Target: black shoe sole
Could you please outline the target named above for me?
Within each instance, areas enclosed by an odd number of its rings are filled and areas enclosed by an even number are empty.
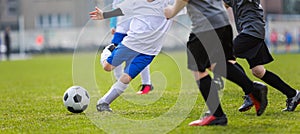
[[[254,82],[254,86],[256,87],[255,90],[260,90],[257,92],[259,92],[260,108],[257,112],[257,114],[256,112],[257,116],[261,116],[264,112],[268,104],[268,101],[267,96],[268,90],[267,86],[264,85],[256,82]]]

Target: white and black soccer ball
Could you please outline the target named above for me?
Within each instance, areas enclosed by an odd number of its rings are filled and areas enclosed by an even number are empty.
[[[88,106],[90,101],[90,98],[88,93],[87,90],[80,86],[73,86],[69,88],[68,88],[64,94],[63,98],[63,102],[65,106],[68,110],[69,111],[73,113],[80,113],[84,111]]]

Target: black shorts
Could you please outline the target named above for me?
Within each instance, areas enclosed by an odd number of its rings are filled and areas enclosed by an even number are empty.
[[[210,64],[212,63],[216,63],[221,62],[225,60],[235,60],[235,58],[233,55],[233,48],[232,42],[233,38],[232,27],[229,25],[214,30],[203,32],[202,32],[198,34],[191,33],[187,45],[188,69],[195,71],[198,71],[203,72],[212,65]]]
[[[273,61],[273,59],[270,53],[264,40],[247,34],[241,33],[235,39],[233,44],[234,51],[234,55],[239,58],[245,58],[250,66],[250,69],[258,65],[263,65],[269,63]]]

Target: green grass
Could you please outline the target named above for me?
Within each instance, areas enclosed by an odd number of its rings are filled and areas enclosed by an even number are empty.
[[[98,58],[92,54],[77,54],[73,59],[73,54],[57,55],[49,55],[33,56],[32,59],[18,61],[4,62],[0,62],[0,133],[106,133],[162,133],[166,132],[173,133],[263,133],[300,133],[300,108],[298,107],[295,112],[284,113],[280,111],[285,107],[285,96],[278,91],[270,87],[268,96],[269,100],[269,105],[265,113],[260,117],[255,116],[254,108],[245,113],[241,113],[237,110],[243,101],[241,97],[243,93],[239,87],[228,81],[222,97],[222,106],[228,117],[229,121],[228,125],[224,127],[217,126],[201,127],[191,127],[186,124],[199,118],[204,111],[204,103],[201,96],[197,96],[199,92],[191,74],[186,68],[186,57],[184,52],[177,52],[158,56],[151,65],[152,79],[155,90],[148,95],[139,96],[135,94],[141,79],[137,77],[122,96],[115,101],[112,105],[114,112],[113,114],[96,112],[95,105],[98,98],[106,92],[115,81],[112,77],[112,74],[103,71],[98,63]],[[274,72],[295,88],[300,89],[300,71],[299,54],[290,54],[286,55],[274,55],[275,61],[265,67]],[[91,103],[86,112],[81,114],[72,114],[67,111],[62,102],[62,98],[63,94],[67,88],[73,85],[73,82],[86,88],[89,92],[91,96]],[[252,79],[257,80],[250,73],[248,66],[244,60],[240,60],[240,62],[246,70],[248,74]]]

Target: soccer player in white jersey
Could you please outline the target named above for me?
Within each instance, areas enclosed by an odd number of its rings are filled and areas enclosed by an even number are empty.
[[[129,30],[131,19],[125,16],[121,16],[117,17],[114,17],[110,18],[110,26],[113,37],[110,45],[106,47],[111,51],[122,41],[125,36],[127,36],[127,33]],[[140,74],[142,83],[140,87],[142,88],[136,93],[139,94],[148,94],[152,89],[153,91],[153,87],[151,83],[150,72],[150,66],[147,66]],[[114,75],[117,80],[120,78],[123,72],[122,66],[120,65],[121,66],[117,66],[114,70]],[[116,9],[118,4],[119,4],[125,0],[113,0],[112,7],[114,9]]]
[[[162,46],[163,38],[165,34],[168,30],[172,21],[165,19],[163,10],[168,4],[168,0],[129,0],[123,2],[119,4],[117,9],[109,12],[104,12],[96,7],[95,11],[90,12],[90,18],[94,20],[100,20],[112,17],[121,15],[130,16],[131,20],[129,30],[123,40],[115,49],[110,55],[101,54],[101,62],[105,71],[112,71],[116,67],[126,61],[124,72],[118,81],[113,84],[111,88],[103,97],[98,100],[97,105],[97,109],[99,112],[106,111],[112,112],[110,105],[120,94],[124,92],[131,80],[135,78],[143,69],[151,63],[153,59],[161,50]],[[105,52],[110,50],[104,49]]]

